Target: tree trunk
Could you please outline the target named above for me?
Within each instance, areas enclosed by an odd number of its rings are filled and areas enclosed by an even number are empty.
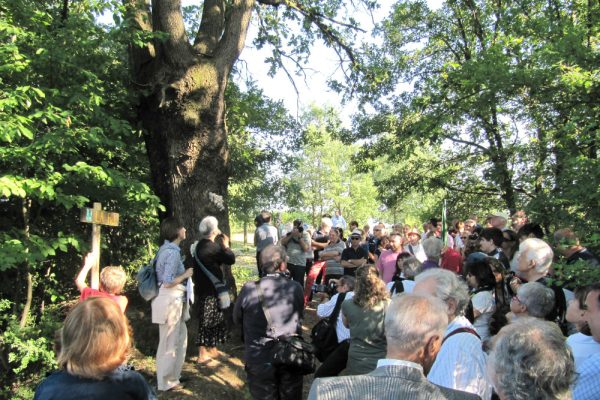
[[[203,87],[191,89],[181,82],[174,82],[169,85],[178,89],[168,89],[160,106],[159,92],[140,104],[139,116],[146,133],[145,138],[151,169],[153,186],[166,208],[166,215],[174,215],[180,218],[188,230],[188,239],[193,240],[197,237],[197,226],[201,219],[209,215],[215,216],[219,221],[220,229],[229,235],[229,225],[226,199],[229,173],[229,157],[224,116],[224,105],[223,92],[226,79],[222,77],[221,82],[203,80],[200,72],[191,71],[191,78],[204,83]]]
[[[141,87],[138,120],[144,130],[145,140],[150,163],[153,187],[166,209],[163,216],[172,215],[179,217],[188,231],[187,240],[181,247],[187,252],[189,243],[197,238],[197,226],[202,218],[211,215],[218,219],[220,230],[230,235],[227,201],[229,162],[224,94],[230,72],[244,45],[254,0],[206,0],[200,26],[192,46],[186,34],[179,0],[152,0],[152,7],[144,0],[125,0],[133,28],[139,31],[168,33],[167,38],[147,43],[143,49],[132,45],[130,52],[134,82]]]

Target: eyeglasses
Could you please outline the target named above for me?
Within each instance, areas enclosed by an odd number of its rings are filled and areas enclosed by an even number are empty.
[[[380,231],[383,229],[376,228],[378,229],[374,229],[374,231]]]
[[[360,240],[360,237],[351,237],[351,240]]]
[[[514,301],[518,301],[516,302],[522,303],[520,299],[519,299],[517,295],[513,295],[512,300]]]

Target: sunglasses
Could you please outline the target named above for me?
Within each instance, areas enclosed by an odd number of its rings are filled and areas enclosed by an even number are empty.
[[[360,240],[360,237],[351,237],[351,240]]]

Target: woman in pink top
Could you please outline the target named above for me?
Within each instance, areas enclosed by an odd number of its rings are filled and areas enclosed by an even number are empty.
[[[396,271],[396,263],[398,256],[402,251],[402,239],[401,234],[397,233],[393,233],[389,236],[390,244],[390,249],[382,251],[377,261],[376,265],[379,271],[381,277],[385,283],[389,283],[392,279]]]

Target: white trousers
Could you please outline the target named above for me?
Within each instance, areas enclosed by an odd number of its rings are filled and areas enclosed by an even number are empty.
[[[157,387],[159,391],[166,391],[179,384],[182,369],[185,358],[187,346],[187,327],[184,320],[187,313],[184,309],[184,304],[181,297],[181,292],[175,288],[169,289],[161,288],[159,292],[159,296],[153,300],[152,304],[153,314],[153,322],[159,324],[159,343],[156,355]]]

